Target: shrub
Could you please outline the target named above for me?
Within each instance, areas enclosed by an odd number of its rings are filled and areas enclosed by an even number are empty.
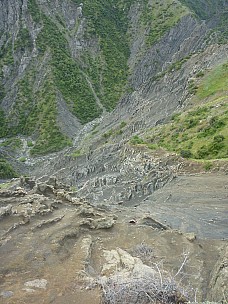
[[[181,113],[176,113],[172,115],[171,120],[178,122],[179,122]]]
[[[218,153],[225,145],[224,141],[225,137],[222,135],[218,135],[213,138],[213,142],[209,145],[209,152],[210,150],[211,154],[215,154],[214,155]]]
[[[143,144],[144,143],[143,139],[142,139],[137,135],[136,135],[132,137],[130,141],[130,143],[134,145]]]
[[[212,117],[209,122],[210,126],[216,129],[219,129],[223,127],[224,125],[225,127],[225,123],[223,119],[219,119],[216,115],[215,117]]]
[[[196,76],[198,78],[203,77],[204,76],[204,72],[202,71],[201,71],[197,73]]]
[[[22,142],[19,138],[11,137],[13,138],[9,138],[5,140],[5,141],[1,143],[1,146],[8,147],[10,147],[10,149],[14,150],[18,149],[22,147]]]
[[[190,150],[181,150],[180,155],[184,158],[191,158],[192,156],[192,154]]]
[[[32,141],[28,141],[27,144],[28,147],[33,147],[33,142]]]
[[[188,87],[188,90],[190,94],[195,94],[198,88],[199,87],[195,84],[194,80],[190,80]]]
[[[147,146],[149,149],[154,150],[158,149],[158,145],[156,144],[147,144]]]
[[[126,275],[126,272],[122,272],[117,270],[115,274],[109,277],[102,277],[98,278],[97,283],[101,287],[102,295],[102,304],[126,304],[135,303],[139,304],[152,303],[158,303],[167,304],[176,303],[183,304],[188,302],[194,295],[194,291],[192,288],[183,286],[178,281],[178,275],[182,274],[183,268],[187,260],[187,255],[186,255],[183,262],[178,271],[175,275],[164,271],[162,264],[153,263],[151,267],[151,271],[145,271],[145,273],[139,275],[137,272],[133,272]],[[141,245],[138,250],[140,255],[145,253],[145,250],[150,252],[146,252],[146,256],[153,257],[153,253],[147,246]]]
[[[128,124],[124,121],[122,121],[120,125],[120,128],[123,128]]]
[[[70,155],[71,157],[76,158],[80,156],[81,156],[81,150],[76,150],[71,154]]]
[[[208,148],[204,145],[202,146],[198,149],[197,154],[199,159],[203,159],[207,157],[209,154]]]
[[[25,162],[26,161],[26,157],[20,157],[19,160],[21,162]]]
[[[194,117],[186,121],[186,128],[189,129],[194,127],[198,124],[199,120],[199,118],[196,118]]]
[[[211,162],[206,162],[204,165],[204,169],[207,171],[209,171],[212,167],[213,166]]]
[[[17,174],[9,163],[5,160],[1,158],[0,159],[0,178],[3,179],[15,177],[17,177]]]
[[[112,134],[113,136],[113,130],[112,129],[102,135],[104,137],[102,138],[108,139]]]

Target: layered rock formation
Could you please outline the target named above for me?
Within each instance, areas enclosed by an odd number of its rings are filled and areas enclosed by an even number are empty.
[[[27,176],[0,186],[0,222],[1,226],[0,249],[3,262],[0,271],[1,286],[0,297],[6,303],[138,303],[182,303],[205,300],[225,303],[227,296],[226,286],[227,274],[226,256],[227,222],[227,161],[215,159],[221,146],[227,145],[226,105],[227,101],[227,1],[196,0],[130,1],[80,1],[2,0],[0,7],[0,178],[16,175],[9,162],[19,174]],[[192,139],[184,149],[191,149],[194,139],[199,133],[202,144],[198,148],[213,148],[217,151],[209,162],[182,158],[179,151],[153,141],[152,133],[170,121],[169,129],[176,144]],[[177,127],[173,114],[185,112],[188,124]],[[193,127],[197,128],[190,139],[179,134]],[[202,119],[193,111],[206,113]]]

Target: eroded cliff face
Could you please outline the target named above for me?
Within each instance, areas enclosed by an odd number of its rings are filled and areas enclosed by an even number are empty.
[[[211,29],[218,29],[218,17],[227,7],[226,0],[218,7],[210,8],[209,20],[201,20],[191,11],[191,4],[165,0],[159,5],[150,1],[122,1],[102,3],[98,1],[91,3],[85,1],[81,3],[69,0],[48,2],[35,0],[23,1],[5,1],[1,2],[0,40],[1,54],[1,126],[1,137],[7,136],[24,135],[33,143],[30,154],[37,155],[57,151],[68,145],[80,132],[82,125],[99,117],[104,117],[102,125],[106,129],[116,125],[123,120],[129,121],[128,131],[124,132],[125,136],[163,121],[177,109],[188,103],[189,94],[188,85],[198,72],[212,67],[226,60],[226,45],[217,45],[220,35],[211,33]],[[115,112],[108,113],[116,107]]]
[[[24,135],[19,152],[12,151],[12,143],[1,147],[2,154],[10,156],[18,171],[31,175],[42,176],[47,173],[56,175],[65,182],[78,187],[82,195],[94,202],[106,200],[117,202],[145,197],[172,180],[179,162],[173,162],[174,167],[170,168],[169,160],[171,153],[164,157],[162,151],[157,158],[126,144],[134,134],[142,134],[152,127],[167,122],[175,111],[181,111],[195,104],[194,93],[191,86],[198,78],[199,73],[204,73],[227,61],[228,44],[218,44],[219,38],[218,32],[211,32],[211,24],[216,27],[218,16],[226,6],[216,7],[216,15],[210,14],[210,20],[199,20],[189,8],[176,1],[164,1],[159,6],[149,1],[120,1],[115,5],[110,1],[103,6],[99,1],[79,3],[72,1],[52,1],[48,2],[31,0],[22,2],[5,1],[2,5],[1,30],[3,85],[5,92],[1,104],[8,121],[2,120],[2,135],[17,134]],[[42,154],[60,149],[71,143],[73,147],[48,157],[32,158],[31,154]],[[122,94],[122,97],[114,110],[108,113],[114,97],[116,103]],[[127,83],[123,71],[124,67],[128,63],[129,70]],[[103,190],[95,191],[94,185]],[[87,120],[93,120],[82,126]],[[19,161],[15,163],[15,154]],[[108,32],[115,25],[113,32]],[[118,86],[122,81],[122,89]],[[114,96],[109,101],[110,94]],[[120,41],[127,37],[126,41]]]
[[[1,3],[1,63],[2,75],[1,128],[2,136],[23,135],[21,144],[13,150],[13,142],[1,146],[1,153],[9,157],[19,172],[40,177],[48,173],[56,175],[65,182],[78,187],[80,195],[94,202],[108,200],[116,203],[131,200],[136,202],[146,197],[172,180],[180,166],[181,160],[173,160],[176,155],[159,151],[154,157],[149,151],[127,144],[133,135],[142,134],[152,127],[167,122],[175,111],[181,111],[195,104],[193,86],[200,74],[227,62],[228,44],[219,44],[219,32],[215,30],[218,23],[218,16],[226,7],[226,0],[220,8],[216,6],[216,14],[209,13],[210,20],[199,20],[189,8],[176,1],[163,1],[159,6],[150,1],[119,1],[115,5],[110,1],[103,5],[98,1],[79,3],[71,1],[7,1]],[[30,155],[37,155],[61,149],[70,144],[74,146],[47,157],[34,158]],[[113,112],[108,112],[121,97]],[[128,78],[124,70],[128,65]],[[113,32],[108,32],[115,25]],[[212,24],[215,28],[212,34]]]

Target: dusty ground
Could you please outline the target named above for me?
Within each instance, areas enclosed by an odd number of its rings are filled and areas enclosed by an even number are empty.
[[[228,238],[228,175],[211,173],[212,174],[201,174],[180,176],[154,193],[143,203],[137,207],[137,211],[151,212],[152,216],[168,225],[174,229],[179,229],[186,232],[195,232],[199,238],[218,239],[223,240]]]
[[[214,266],[219,257],[220,250],[227,242],[227,188],[228,182],[227,175],[213,175],[200,175],[180,176],[136,206],[126,205],[116,205],[101,209],[94,208],[92,212],[89,205],[73,205],[69,202],[61,202],[43,215],[39,213],[31,217],[27,224],[23,215],[6,215],[1,218],[0,277],[0,301],[7,304],[58,303],[95,304],[101,302],[101,295],[98,287],[90,288],[102,274],[102,269],[105,263],[104,255],[105,251],[120,248],[135,256],[137,245],[144,244],[151,249],[151,254],[146,262],[151,265],[158,264],[173,275],[177,272],[184,258],[184,253],[189,256],[180,278],[181,284],[190,285],[195,290],[198,300],[205,299]],[[105,224],[103,229],[90,228],[84,221],[92,218],[101,219]],[[44,286],[28,286],[30,281],[36,280],[46,280]],[[14,202],[10,199],[18,208],[27,196],[22,199],[15,198]],[[112,218],[114,214],[115,224],[108,227],[106,220]],[[1,206],[5,206],[9,199],[1,198]],[[197,235],[194,241],[194,235],[184,234],[186,232],[193,232]],[[169,229],[166,230],[166,225],[178,230]],[[87,211],[79,212],[84,206]],[[56,219],[50,223],[46,221]],[[161,226],[156,220],[162,223]],[[45,221],[44,225],[39,225]]]

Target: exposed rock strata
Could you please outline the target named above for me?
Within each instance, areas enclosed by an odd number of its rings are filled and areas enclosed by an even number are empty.
[[[114,285],[121,289],[122,284],[129,284],[130,288],[127,297],[133,296],[132,292],[136,285],[142,284],[146,288],[149,296],[152,291],[152,283],[160,284],[160,270],[164,281],[168,282],[169,272],[176,273],[181,276],[187,274],[191,277],[191,288],[187,286],[189,282],[182,281],[186,289],[182,289],[174,295],[184,303],[185,297],[191,295],[184,292],[199,287],[198,299],[207,297],[203,290],[207,290],[207,282],[211,273],[210,287],[215,300],[225,285],[225,257],[219,260],[215,266],[214,262],[219,256],[218,249],[223,241],[202,240],[197,237],[193,239],[193,234],[184,234],[179,231],[174,231],[161,222],[157,220],[155,215],[138,208],[115,205],[99,204],[95,207],[84,200],[74,197],[72,193],[66,190],[68,187],[59,182],[55,177],[50,177],[45,183],[44,178],[36,181],[27,179],[15,181],[11,186],[11,190],[0,190],[1,218],[1,235],[0,250],[4,262],[1,268],[1,277],[4,283],[0,293],[1,297],[7,300],[8,304],[18,302],[31,303],[32,298],[35,304],[41,298],[48,302],[52,299],[57,303],[66,300],[70,303],[74,303],[75,298],[88,301],[93,294],[95,303],[100,303],[103,296],[98,286],[109,293]],[[42,180],[42,187],[38,189],[44,193],[35,193]],[[171,296],[165,290],[161,297]],[[23,184],[25,188],[18,189],[18,183]],[[46,190],[47,185],[52,190],[51,195]],[[24,192],[23,196],[18,195],[17,191]],[[58,195],[65,192],[64,196]],[[16,278],[17,284],[13,284]]]

